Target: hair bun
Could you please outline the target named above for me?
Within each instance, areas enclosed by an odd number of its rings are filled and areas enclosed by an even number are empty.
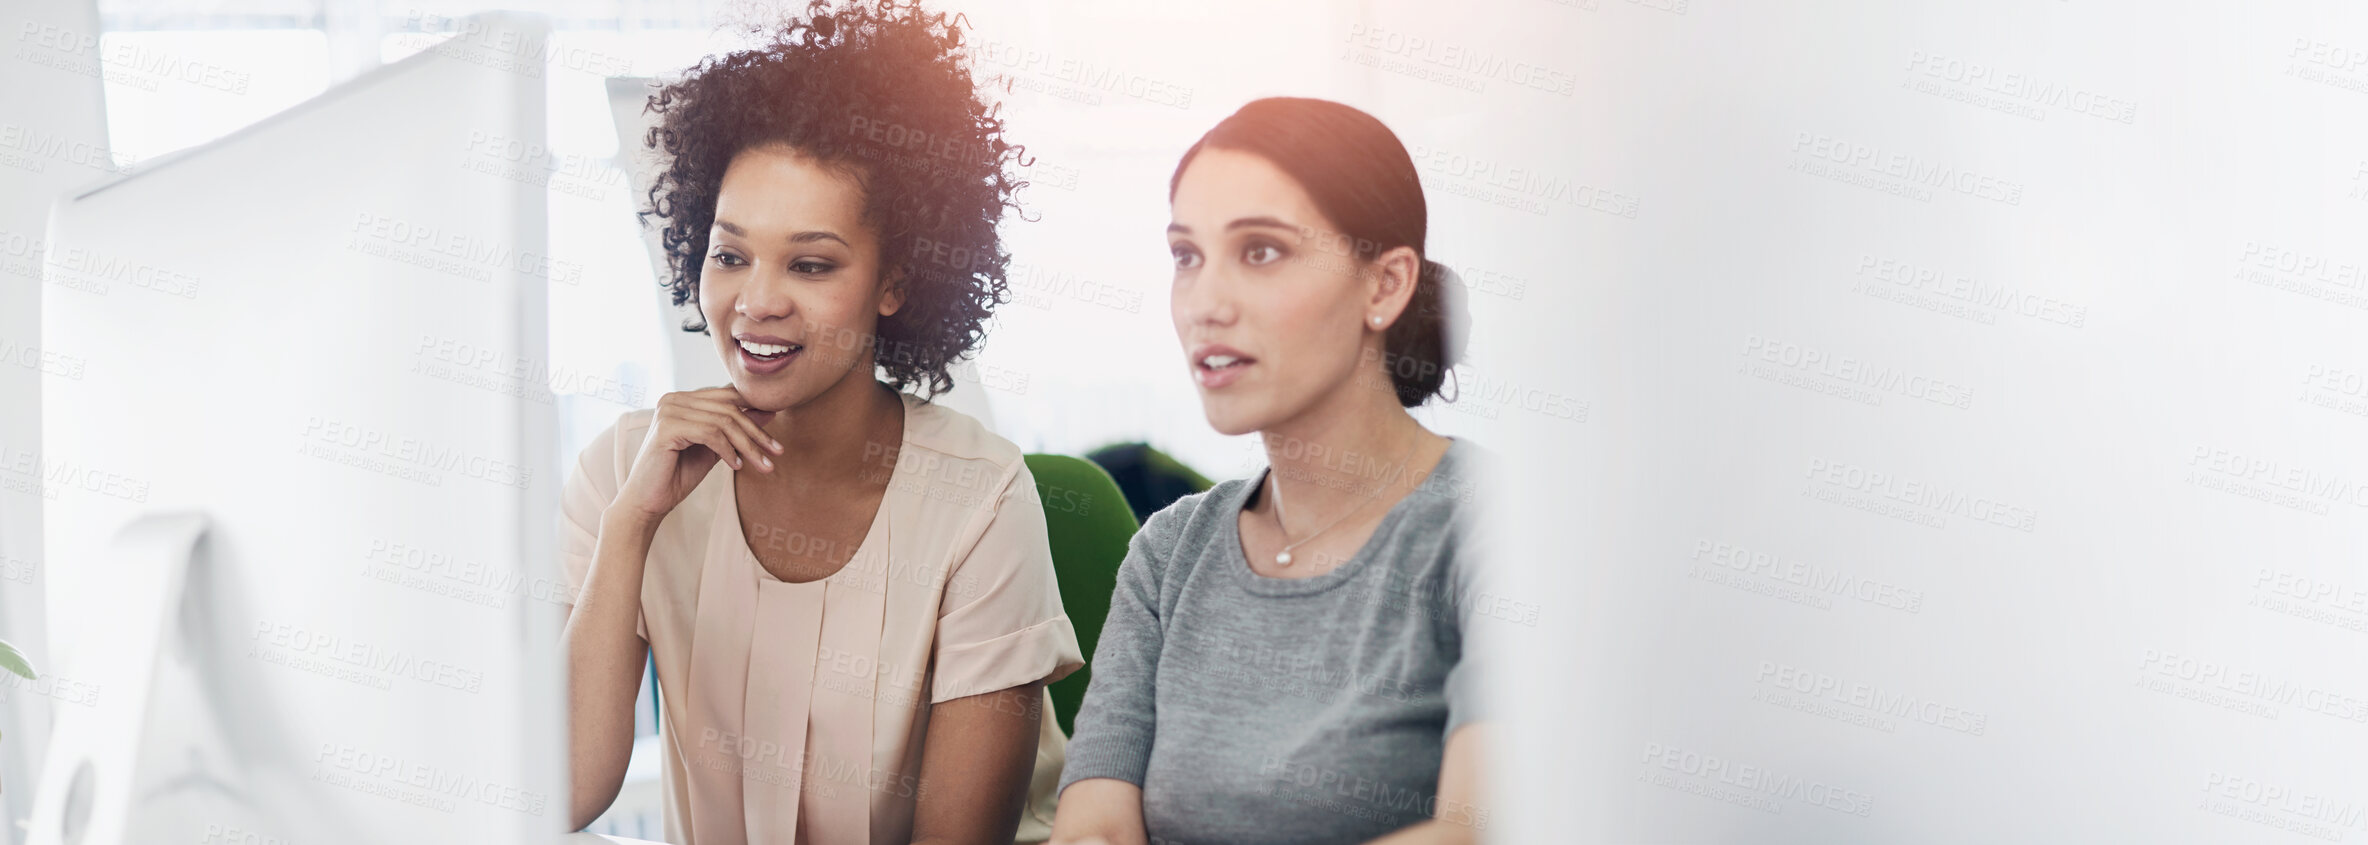
[[[1455,271],[1443,264],[1426,258],[1422,263],[1421,274],[1429,280],[1436,291],[1436,296],[1425,302],[1425,306],[1433,310],[1439,327],[1442,359],[1439,363],[1444,368],[1451,368],[1462,359],[1466,346],[1470,320],[1467,308],[1465,285]]]

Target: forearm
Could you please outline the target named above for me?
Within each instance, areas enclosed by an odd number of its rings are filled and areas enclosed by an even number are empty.
[[[1042,724],[1046,724],[1042,681],[1005,690],[970,696],[932,705],[920,772],[922,796],[916,805],[913,843],[933,845],[985,845],[1012,842],[1026,796]]]
[[[1074,782],[1061,794],[1053,831],[1047,845],[1147,845],[1148,838],[1142,816],[1140,788],[1134,784],[1110,778],[1092,778]]]
[[[1467,845],[1481,840],[1478,831],[1486,826],[1488,818],[1481,760],[1489,729],[1485,723],[1464,725],[1448,735],[1441,761],[1434,818],[1406,827],[1373,841],[1369,845]]]
[[[635,630],[639,618],[641,583],[656,521],[613,513],[604,517],[584,586],[576,597],[562,636],[568,663],[572,829],[583,827],[604,811],[620,789],[633,744],[633,710],[647,656],[647,647]]]

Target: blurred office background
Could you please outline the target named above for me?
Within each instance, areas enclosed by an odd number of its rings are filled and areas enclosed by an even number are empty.
[[[2368,605],[2368,249],[2368,27],[2357,5],[2018,2],[1902,5],[1674,0],[1502,0],[1486,3],[981,3],[936,3],[967,16],[981,71],[1004,75],[1011,130],[1035,154],[1025,220],[1009,224],[1014,291],[962,388],[1023,449],[1078,454],[1112,441],[1148,441],[1216,479],[1248,474],[1260,460],[1253,443],[1211,435],[1176,358],[1166,308],[1165,183],[1177,154],[1243,100],[1280,93],[1333,97],[1375,112],[1413,149],[1432,205],[1431,254],[1464,274],[1474,330],[1459,401],[1421,412],[1437,429],[1490,443],[1505,459],[1492,535],[1515,586],[1488,606],[1508,631],[1498,692],[1509,721],[1493,833],[1510,842],[2349,842],[2368,835]],[[45,371],[71,371],[33,338],[43,197],[224,133],[442,37],[475,3],[15,3],[7,6],[8,85],[0,256],[0,482],[0,639],[40,646],[39,439],[15,407]],[[518,161],[550,183],[551,383],[563,459],[616,415],[679,385],[604,85],[613,77],[659,77],[736,43],[777,9],[737,3],[551,4],[550,143]],[[0,768],[11,818],[21,818],[46,713],[79,693],[0,682]]]
[[[976,68],[1002,104],[1012,138],[1028,146],[1026,219],[1007,221],[1012,291],[951,400],[1029,451],[1079,455],[1113,443],[1146,442],[1212,479],[1249,474],[1264,462],[1253,440],[1215,435],[1204,423],[1167,319],[1166,187],[1175,159],[1199,134],[1249,98],[1285,94],[1338,98],[1378,114],[1423,156],[1479,189],[1472,203],[1434,190],[1431,253],[1466,276],[1476,325],[1497,320],[1542,280],[1558,224],[1585,210],[1569,200],[1560,133],[1534,130],[1571,103],[1574,86],[1553,27],[1527,28],[1525,15],[1556,26],[1577,20],[1578,6],[1540,1],[1442,28],[1413,6],[1334,0],[1299,4],[936,2],[931,7],[964,16]],[[557,466],[570,469],[581,445],[627,409],[650,406],[661,392],[708,385],[703,336],[685,342],[657,283],[607,82],[664,77],[739,45],[801,2],[329,2],[322,0],[7,3],[6,178],[9,189],[0,227],[10,281],[0,293],[0,338],[12,344],[0,383],[11,411],[0,425],[0,459],[22,483],[0,492],[0,544],[9,580],[0,592],[0,638],[43,653],[39,500],[60,491],[43,483],[35,398],[42,372],[71,366],[38,339],[42,227],[51,197],[155,163],[318,95],[332,86],[451,38],[468,14],[517,8],[547,16],[553,28],[546,66],[549,143],[535,147],[497,138],[454,159],[548,184],[550,347],[547,360],[524,362],[558,414]],[[70,706],[72,685],[0,689],[0,779],[10,820],[26,817],[50,707]],[[1461,403],[1420,412],[1438,430],[1470,436],[1524,402],[1488,365],[1498,346],[1484,333],[1474,341]],[[1452,38],[1456,29],[1525,67],[1521,84],[1473,73],[1431,79],[1404,60],[1423,35]],[[599,829],[656,835],[654,769],[638,758],[632,787]],[[1529,406],[1568,422],[1585,419],[1585,400],[1533,391]],[[1479,250],[1509,240],[1537,246],[1531,256]],[[1483,185],[1480,167],[1518,174],[1502,188]]]

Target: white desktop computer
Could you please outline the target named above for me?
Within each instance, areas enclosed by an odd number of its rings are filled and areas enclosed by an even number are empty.
[[[543,145],[546,25],[536,18],[496,14],[469,19],[453,38],[231,135],[60,200],[51,216],[43,320],[46,344],[85,363],[77,377],[51,376],[45,385],[43,464],[67,475],[45,518],[54,671],[96,689],[92,706],[62,709],[48,746],[30,834],[33,843],[195,843],[560,842],[566,823],[564,686],[556,648],[566,590],[551,543],[559,484],[546,373],[545,189],[537,174],[511,171],[505,148]]]

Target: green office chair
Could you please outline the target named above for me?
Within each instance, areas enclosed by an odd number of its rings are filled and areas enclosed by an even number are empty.
[[[1043,504],[1052,555],[1065,612],[1071,621],[1083,654],[1090,662],[1109,609],[1116,573],[1138,524],[1128,502],[1113,478],[1092,462],[1064,455],[1029,454],[1024,457]],[[1087,689],[1090,665],[1049,686],[1061,730],[1073,733],[1075,716]]]
[[[1151,515],[1185,496],[1211,489],[1213,482],[1174,458],[1140,441],[1110,445],[1088,453],[1085,457],[1107,471],[1127,498],[1138,521],[1147,521]]]

